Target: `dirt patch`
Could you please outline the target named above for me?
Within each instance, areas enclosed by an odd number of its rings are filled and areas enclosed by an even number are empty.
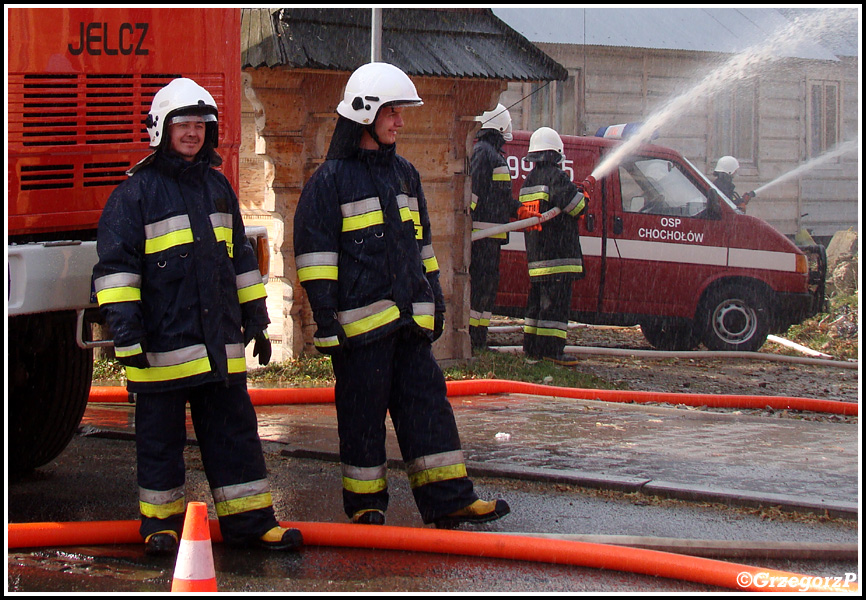
[[[781,396],[786,396],[857,402],[859,397],[858,370],[824,366],[740,358],[708,359],[678,358],[651,358],[636,356],[581,355],[578,370],[636,390],[665,392]],[[643,337],[639,327],[595,327],[581,326],[570,330],[567,345],[579,346],[647,350],[654,350]],[[491,329],[488,340],[489,345],[518,346],[522,345],[522,332],[501,332]],[[491,323],[491,327],[520,325],[520,320],[496,319]],[[768,341],[762,352],[769,353],[772,342]]]

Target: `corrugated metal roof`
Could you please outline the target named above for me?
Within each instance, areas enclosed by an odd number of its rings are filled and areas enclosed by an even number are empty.
[[[567,78],[567,70],[497,18],[490,9],[384,9],[382,13],[382,60],[398,66],[411,75],[486,78],[520,81],[543,81]],[[370,61],[371,9],[278,9],[242,9],[242,67],[280,66],[351,71]]]
[[[770,36],[791,24],[778,10],[771,8],[633,8],[494,8],[494,14],[534,43],[555,43],[733,53],[737,53],[766,41]],[[791,32],[796,44],[779,44],[779,55],[820,60],[839,60],[831,50],[816,43],[806,35],[797,36],[796,30]]]

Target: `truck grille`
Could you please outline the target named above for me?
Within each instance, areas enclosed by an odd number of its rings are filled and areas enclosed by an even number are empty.
[[[144,122],[154,94],[179,74],[102,74],[98,75],[76,74],[25,74],[10,77],[10,91],[8,108],[10,116],[9,144],[28,148],[39,148],[148,143],[148,136]],[[14,119],[13,115],[20,115],[19,119]]]

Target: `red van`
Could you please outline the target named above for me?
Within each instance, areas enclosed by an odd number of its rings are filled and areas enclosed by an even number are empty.
[[[596,183],[580,231],[585,277],[574,284],[570,319],[583,323],[632,326],[639,324],[648,342],[659,350],[690,350],[702,343],[711,350],[757,351],[770,333],[779,333],[817,313],[824,305],[826,262],[823,246],[800,248],[761,219],[744,214],[683,156],[669,148],[648,144],[640,147]],[[511,231],[509,242],[503,249],[495,314],[523,317],[529,286],[523,233]],[[598,164],[623,141],[602,137],[562,136],[566,158],[563,167],[575,182],[584,181]],[[514,132],[513,139],[504,146],[516,196],[532,164],[525,160],[531,132]]]

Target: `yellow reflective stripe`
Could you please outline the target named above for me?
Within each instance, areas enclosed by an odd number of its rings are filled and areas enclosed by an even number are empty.
[[[341,212],[343,216],[342,229],[343,232],[353,231],[385,223],[379,200],[376,196],[353,202],[344,204],[340,206]]]
[[[563,211],[574,217],[578,215],[585,205],[585,196],[582,192],[578,192],[569,204]]]
[[[414,321],[421,327],[432,331],[434,328],[435,318],[431,315],[413,315]]]
[[[567,332],[564,330],[549,328],[536,327],[532,332],[525,331],[525,333],[531,333],[535,335],[547,337],[555,337],[565,339],[567,338]]]
[[[259,494],[220,502],[215,502],[215,511],[218,517],[223,517],[273,506],[271,491]]]
[[[209,358],[205,357],[179,365],[165,366],[152,366],[145,369],[141,369],[133,367],[126,367],[126,373],[128,381],[139,382],[153,382],[174,380],[206,373],[211,370]]]
[[[266,297],[267,295],[264,285],[260,282],[243,288],[238,290],[238,299],[241,304],[251,301]]]
[[[152,504],[139,500],[140,514],[146,517],[164,519],[176,515],[185,513],[185,503],[183,497],[177,500],[166,504]]]
[[[532,277],[555,274],[566,273],[582,273],[583,269],[581,265],[565,265],[561,266],[532,268],[529,269],[529,276]]]
[[[100,306],[111,303],[124,302],[132,302],[141,300],[141,292],[140,288],[130,287],[120,287],[116,288],[112,288],[97,292],[97,301]]]
[[[474,211],[477,205],[479,197],[474,193],[472,193],[471,196],[470,206],[470,210]]]
[[[169,233],[153,238],[147,239],[145,243],[145,254],[151,254],[166,250],[173,247],[185,244],[193,243],[193,235],[191,229],[185,229]]]
[[[426,273],[432,273],[439,270],[439,266],[438,261],[434,255],[432,258],[424,259],[422,262]]]
[[[298,276],[301,283],[308,281],[320,279],[325,280],[338,280],[338,266],[311,266],[309,267],[298,268]]]
[[[549,194],[546,192],[536,192],[532,193],[522,194],[519,197],[520,202],[523,203],[535,201],[546,200],[549,198]]]
[[[342,228],[343,232],[355,231],[361,229],[385,223],[384,222],[382,211],[377,211],[377,212],[369,214],[345,218],[343,219]]]
[[[510,182],[511,180],[510,174],[507,167],[501,167],[493,170],[492,181],[503,181]],[[503,168],[506,172],[498,172]]]
[[[348,337],[352,337],[363,334],[383,326],[399,319],[400,315],[399,308],[391,301],[380,301],[369,306],[342,312],[338,315],[345,332]],[[360,315],[366,315],[359,318],[354,318]],[[386,307],[381,311],[379,307]]]
[[[428,484],[459,478],[467,476],[465,464],[462,463],[458,464],[426,469],[409,475],[409,482],[412,489]]]
[[[245,358],[228,358],[228,373],[242,373],[246,371],[246,363]]]
[[[338,280],[338,269],[339,255],[335,252],[311,252],[296,256],[296,264],[299,280],[302,282],[318,279],[333,280]]]
[[[405,222],[408,221],[413,221],[417,222],[415,216],[412,212],[408,207],[400,207],[399,212],[401,217],[401,221]]]
[[[359,494],[367,494],[376,493],[381,491],[387,489],[387,480],[384,478],[366,481],[354,479],[345,476],[341,478],[343,487],[347,491]]]

